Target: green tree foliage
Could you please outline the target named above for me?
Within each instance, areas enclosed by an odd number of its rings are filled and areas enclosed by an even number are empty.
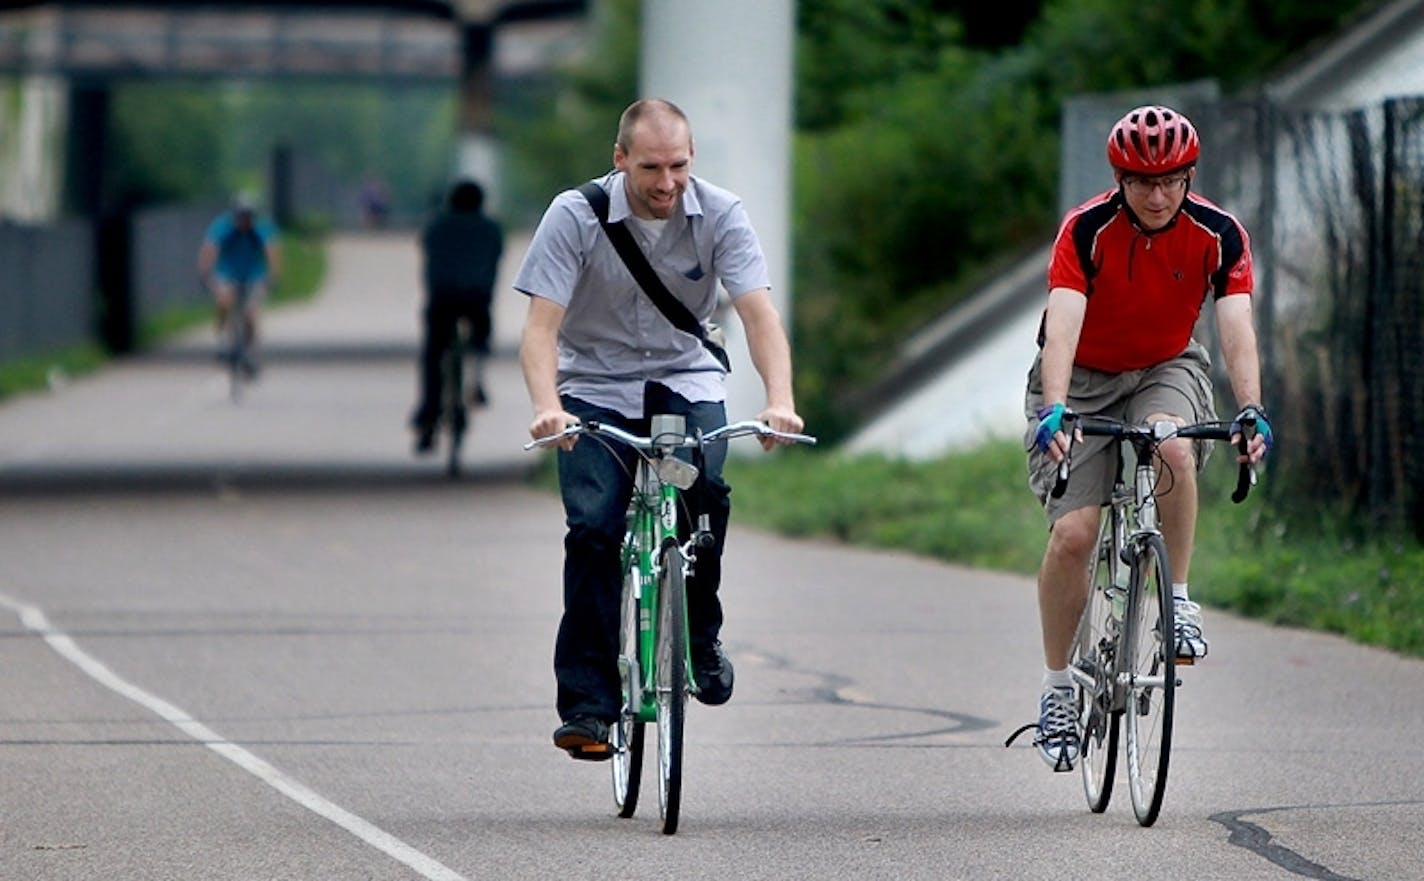
[[[497,106],[497,121],[506,143],[505,166],[511,210],[515,217],[532,223],[555,194],[612,168],[612,153],[618,117],[638,95],[640,0],[603,0],[595,3],[588,51],[551,76],[512,84]]]
[[[112,190],[126,202],[144,204],[213,195],[228,150],[222,135],[229,117],[223,104],[213,100],[210,91],[186,85],[138,83],[116,89],[111,108],[112,155]]]
[[[384,179],[390,187],[394,209],[423,213],[443,192],[449,178],[455,138],[456,95],[452,88],[423,86],[311,85],[292,88],[261,85],[230,91],[227,99],[239,124],[233,130],[236,167],[260,170],[275,145],[290,145],[317,159],[340,180],[354,183],[369,171]]]
[[[1075,94],[1142,88],[1213,77],[1229,90],[1253,83],[1309,40],[1327,34],[1370,1],[1305,4],[1282,0],[1178,0],[1146,5],[1128,0],[1049,0],[1018,44],[992,52],[968,47],[954,4],[933,0],[803,0],[798,7],[797,121],[795,204],[795,339],[800,403],[823,438],[833,439],[854,425],[856,393],[881,371],[906,333],[957,304],[995,263],[1051,235],[1056,218],[1059,112],[1064,99]]]
[[[388,180],[398,209],[421,211],[446,183],[454,140],[454,91],[447,87],[383,87],[353,84],[197,83],[125,83],[115,87],[111,117],[114,142],[111,151],[112,191],[130,205],[200,199],[225,199],[238,189],[263,188],[273,147],[290,144],[321,161],[339,179],[355,183],[369,170]]]

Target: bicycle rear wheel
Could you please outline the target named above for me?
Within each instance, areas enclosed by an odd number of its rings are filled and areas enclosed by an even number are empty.
[[[452,340],[444,355],[442,372],[443,376],[441,402],[442,411],[441,418],[448,434],[447,457],[447,473],[451,478],[460,475],[462,442],[467,426],[467,415],[462,401],[464,372],[464,360],[463,347],[457,331],[456,338]]]
[[[683,740],[687,690],[687,632],[684,556],[676,544],[670,543],[663,549],[659,585],[655,654],[656,712],[658,728],[658,751],[660,778],[660,803],[664,834],[675,834],[679,820],[682,777]]]
[[[1173,721],[1175,684],[1175,642],[1173,632],[1173,602],[1166,548],[1160,536],[1149,536],[1136,549],[1128,607],[1128,638],[1122,667],[1130,673],[1126,712],[1127,726],[1126,751],[1127,769],[1134,812],[1141,826],[1152,826],[1160,812],[1167,781]]]
[[[638,573],[631,562],[625,572],[621,601],[619,665],[623,704],[618,721],[611,732],[613,755],[611,764],[614,799],[620,817],[631,818],[636,810],[640,788],[645,726],[638,716],[642,700],[641,692],[642,674],[639,663],[639,609],[637,593]]]
[[[1119,741],[1121,709],[1114,706],[1117,637],[1121,623],[1113,618],[1111,594],[1117,567],[1124,565],[1118,557],[1116,519],[1120,515],[1110,506],[1103,513],[1087,601],[1074,640],[1070,668],[1075,681],[1079,723],[1080,749],[1079,760],[1086,800],[1091,811],[1098,813],[1105,811],[1110,801],[1116,768]]]

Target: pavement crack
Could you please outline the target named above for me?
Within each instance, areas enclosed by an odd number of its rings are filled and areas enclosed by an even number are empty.
[[[1221,812],[1211,815],[1209,819],[1223,825],[1228,831],[1228,843],[1243,848],[1296,875],[1316,881],[1363,881],[1354,877],[1340,874],[1307,858],[1293,850],[1273,841],[1273,835],[1261,826],[1243,819],[1243,817],[1288,811],[1315,810],[1349,807],[1368,807],[1419,804],[1415,801],[1396,801],[1338,805],[1309,805],[1281,806]]]

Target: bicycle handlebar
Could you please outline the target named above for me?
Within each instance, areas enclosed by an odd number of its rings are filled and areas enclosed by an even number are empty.
[[[1070,440],[1069,454],[1059,464],[1058,475],[1051,493],[1053,498],[1060,498],[1065,490],[1069,476],[1072,445],[1078,431],[1084,436],[1104,436],[1133,443],[1135,447],[1155,447],[1164,441],[1174,437],[1207,440],[1231,441],[1232,423],[1217,421],[1178,426],[1169,422],[1159,422],[1152,425],[1135,425],[1104,417],[1085,417],[1071,412],[1064,415],[1063,428]],[[1239,463],[1237,484],[1231,495],[1232,502],[1240,504],[1257,481],[1255,469],[1249,461]],[[1249,440],[1256,434],[1256,419],[1248,418],[1240,422],[1240,435],[1236,447],[1241,456],[1248,455]]]
[[[813,445],[818,442],[814,436],[779,431],[757,420],[746,420],[728,424],[703,434],[699,437],[686,435],[669,440],[667,435],[661,435],[655,438],[638,436],[612,425],[592,420],[569,425],[563,431],[525,443],[523,449],[528,450],[552,445],[564,439],[584,434],[605,434],[634,448],[647,452],[660,449],[694,448],[700,443],[725,442],[732,438],[753,435]]]

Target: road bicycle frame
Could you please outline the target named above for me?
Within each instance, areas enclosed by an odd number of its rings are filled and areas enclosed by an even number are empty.
[[[1173,634],[1174,604],[1166,546],[1159,525],[1156,497],[1158,478],[1155,462],[1158,445],[1172,438],[1230,440],[1233,429],[1220,421],[1180,427],[1168,421],[1139,427],[1112,420],[1093,418],[1065,426],[1065,430],[1114,438],[1117,472],[1110,501],[1104,507],[1090,578],[1089,595],[1076,634],[1070,668],[1078,690],[1081,770],[1089,809],[1102,813],[1110,800],[1121,726],[1126,726],[1126,762],[1134,811],[1141,826],[1151,826],[1159,814],[1166,787],[1174,715],[1177,655]],[[1242,502],[1254,480],[1254,470],[1242,462],[1233,501]],[[1052,494],[1061,496],[1069,473],[1066,458]],[[1132,487],[1124,479],[1127,447],[1134,455]],[[1244,454],[1254,426],[1242,426],[1238,449]]]

